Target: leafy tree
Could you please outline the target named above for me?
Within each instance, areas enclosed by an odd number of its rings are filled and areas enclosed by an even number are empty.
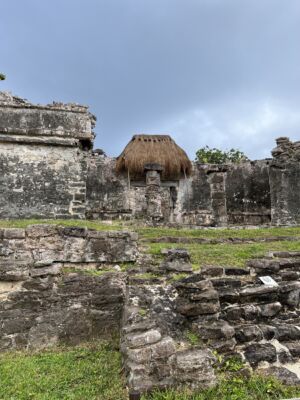
[[[236,149],[231,149],[228,151],[223,151],[219,149],[215,148],[210,148],[207,146],[199,149],[196,153],[196,161],[203,163],[217,164],[232,163],[237,163],[242,162],[248,160],[248,157],[242,152]]]
[[[0,73],[0,81],[7,79],[6,78],[6,76],[4,74]]]

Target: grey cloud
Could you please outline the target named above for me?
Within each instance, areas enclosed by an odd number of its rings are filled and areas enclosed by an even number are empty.
[[[0,86],[36,102],[48,102],[53,100],[74,101],[88,104],[98,117],[96,146],[104,148],[110,154],[117,155],[135,132],[160,133],[167,132],[174,136],[193,158],[197,148],[206,144],[225,147],[239,147],[254,158],[268,156],[275,136],[287,135],[297,139],[299,124],[297,115],[300,99],[299,87],[300,79],[300,4],[298,0],[56,0],[50,2],[9,0],[1,4],[0,27],[1,38],[5,38],[1,45],[0,70],[7,74],[8,80]]]

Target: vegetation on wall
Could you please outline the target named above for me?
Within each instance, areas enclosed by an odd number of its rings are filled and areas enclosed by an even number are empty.
[[[248,158],[244,153],[237,149],[230,149],[229,151],[225,151],[215,148],[211,148],[208,146],[199,149],[196,153],[196,161],[203,163],[217,164],[232,163],[238,163],[249,160]]]

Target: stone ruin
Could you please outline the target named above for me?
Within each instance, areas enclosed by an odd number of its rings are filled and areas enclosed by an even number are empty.
[[[34,225],[26,228],[0,229],[0,351],[15,349],[39,349],[62,343],[74,344],[91,339],[120,335],[124,369],[131,398],[136,399],[144,392],[158,388],[189,386],[193,388],[212,386],[216,381],[216,353],[227,359],[233,356],[245,362],[245,371],[256,370],[277,377],[287,384],[300,384],[300,252],[273,252],[260,259],[249,261],[246,268],[206,267],[196,273],[192,270],[189,253],[184,250],[169,250],[158,268],[139,254],[137,233],[122,231],[100,232],[84,228],[62,227],[54,225]],[[129,174],[116,172],[116,158],[107,157],[103,151],[93,149],[95,119],[83,105],[54,103],[46,106],[35,105],[6,93],[0,93],[0,179],[1,219],[27,218],[136,219],[157,224],[176,224],[192,226],[269,225],[295,225],[300,223],[299,199],[300,193],[300,143],[280,137],[270,159],[237,164],[215,165],[192,163],[190,173],[170,180],[161,164],[151,162],[143,164],[143,175],[129,180]],[[261,283],[266,276],[275,280],[268,285]],[[189,334],[198,339],[192,344]],[[199,243],[207,243],[208,239],[199,239]]]
[[[120,335],[124,369],[131,398],[138,399],[141,393],[161,388],[187,386],[194,389],[212,386],[218,381],[215,372],[217,355],[225,360],[234,358],[244,362],[243,373],[249,374],[251,370],[277,377],[286,384],[300,385],[300,252],[272,252],[263,258],[250,260],[245,268],[204,267],[198,272],[193,272],[188,251],[173,249],[166,252],[165,257],[159,266],[154,265],[139,254],[136,233],[113,231],[106,232],[52,225],[33,225],[24,229],[10,228],[0,229],[0,351],[25,349],[36,350],[63,343],[76,344],[83,341]],[[274,279],[274,284],[264,284],[260,281],[267,276]],[[196,337],[195,343],[188,340],[191,333]],[[122,272],[120,266],[126,262],[127,268]]]
[[[42,218],[117,219],[136,219],[157,223],[196,226],[259,225],[294,225],[300,222],[299,206],[300,184],[299,142],[291,143],[288,138],[279,138],[270,159],[222,165],[191,163],[184,152],[167,136],[140,135],[138,139],[143,141],[144,149],[152,142],[169,141],[172,151],[178,151],[173,163],[181,156],[183,165],[177,176],[168,173],[167,167],[159,164],[160,154],[153,151],[151,160],[143,159],[142,174],[138,177],[130,176],[130,171],[118,172],[116,166],[119,159],[109,157],[101,150],[93,150],[95,117],[89,112],[87,107],[76,104],[54,103],[46,106],[36,105],[7,93],[0,92],[0,169],[2,173],[0,180],[0,199],[1,203],[0,218]]]
[[[264,258],[249,261],[247,268],[205,267],[198,273],[188,272],[188,253],[172,249],[166,254],[166,259],[161,266],[161,279],[150,278],[142,283],[133,276],[129,280],[127,297],[124,310],[122,336],[122,349],[129,386],[135,392],[143,392],[156,388],[185,385],[195,388],[211,386],[216,382],[214,367],[216,363],[216,354],[224,356],[225,360],[234,357],[244,361],[249,369],[257,370],[266,375],[275,376],[285,383],[295,385],[300,384],[300,312],[299,308],[300,283],[299,278],[300,252],[275,252]],[[262,285],[260,279],[267,275],[275,279],[276,285]],[[184,333],[193,332],[199,341],[191,345]],[[188,276],[174,280],[174,275],[184,272]],[[173,280],[168,280],[168,276],[172,276]]]

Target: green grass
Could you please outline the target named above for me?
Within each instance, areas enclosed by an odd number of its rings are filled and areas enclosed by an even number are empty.
[[[157,257],[162,259],[161,250],[169,248],[176,248],[180,247],[186,249],[190,252],[193,266],[196,267],[201,267],[205,265],[231,266],[238,267],[243,267],[246,261],[252,258],[264,256],[269,251],[300,251],[300,242],[277,241],[279,242],[267,242],[244,244],[189,244],[167,243],[146,243],[149,247],[149,252]]]
[[[81,400],[85,399],[94,400],[108,400],[127,399],[124,387],[124,382],[120,373],[121,369],[120,353],[110,343],[94,343],[96,344],[70,348],[58,349],[34,354],[22,353],[0,354],[0,400],[27,400],[31,399],[38,400]]]
[[[0,220],[0,228],[25,228],[29,225],[36,224],[52,224],[66,226],[87,227],[91,229],[102,230],[110,230],[125,229],[137,231],[141,237],[147,239],[153,239],[166,236],[177,237],[200,238],[214,239],[225,238],[242,238],[246,239],[261,238],[279,236],[287,237],[300,235],[300,226],[296,227],[281,227],[259,228],[244,228],[240,229],[234,228],[225,228],[189,229],[158,227],[153,228],[145,227],[141,227],[133,221],[112,221],[112,223],[106,223],[103,221],[79,220],[74,220],[33,219],[19,219],[17,220]]]
[[[110,230],[129,229],[126,225],[118,221],[114,221],[110,224],[111,223],[106,223],[102,221],[79,220],[75,220],[69,219],[71,220],[36,219],[20,219],[16,220],[0,220],[0,228],[25,228],[30,225],[41,224],[48,224],[59,225],[69,227],[86,227],[90,229],[103,230]]]
[[[128,396],[125,386],[125,382],[121,372],[121,360],[120,355],[113,343],[105,342],[95,342],[95,343],[69,348],[65,347],[33,353],[21,352],[0,354],[0,400],[6,400],[127,400]],[[188,390],[182,391],[169,390],[164,392],[159,392],[143,397],[143,400],[266,400],[295,397],[300,395],[300,389],[286,387],[271,379],[254,376],[250,378],[242,378],[237,376],[226,380],[225,378],[214,388],[194,393]]]
[[[200,238],[212,239],[227,238],[241,238],[245,239],[262,238],[278,236],[285,236],[287,237],[300,235],[300,226],[296,227],[282,227],[260,228],[244,228],[240,229],[234,228],[225,228],[227,229],[219,228],[197,229],[188,229],[156,228],[137,228],[136,230],[140,235],[142,237],[146,239],[153,239],[166,236],[177,237]]]
[[[150,396],[144,396],[141,400],[217,400],[269,400],[284,399],[299,396],[300,394],[300,388],[285,387],[278,382],[270,378],[265,378],[255,375],[250,378],[236,377],[232,377],[228,379],[224,379],[214,388],[204,390],[194,394],[187,390],[180,392],[176,391],[158,392]]]
[[[195,346],[202,342],[201,341],[200,337],[195,333],[190,331],[186,331],[185,333],[185,337],[188,342],[193,346]]]

